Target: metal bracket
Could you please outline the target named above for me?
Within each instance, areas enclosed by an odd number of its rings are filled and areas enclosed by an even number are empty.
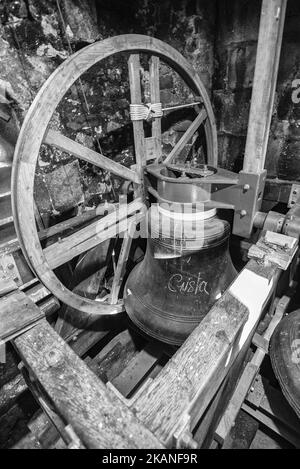
[[[292,208],[296,203],[300,201],[300,184],[292,184],[288,202],[288,208]]]
[[[244,237],[249,238],[252,232],[254,219],[255,215],[259,210],[261,206],[264,187],[267,173],[265,170],[258,174],[254,173],[249,173],[242,171],[239,174],[239,184],[235,188],[235,199],[234,203],[235,207],[235,213],[233,225],[233,234]]]

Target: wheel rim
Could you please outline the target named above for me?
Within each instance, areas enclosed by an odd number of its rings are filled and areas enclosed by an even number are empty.
[[[35,223],[33,200],[35,170],[40,148],[43,142],[48,125],[57,106],[68,90],[78,78],[91,67],[105,58],[122,52],[145,53],[156,55],[178,72],[192,90],[200,94],[207,113],[214,163],[216,163],[217,147],[217,137],[213,111],[205,88],[196,72],[180,53],[168,45],[157,39],[140,35],[123,35],[101,41],[88,46],[71,56],[57,68],[44,84],[34,100],[24,120],[15,150],[12,175],[12,209],[15,226],[21,247],[28,263],[41,281],[56,297],[73,308],[89,314],[99,315],[118,314],[123,308],[119,305],[107,305],[77,295],[66,288],[59,280],[50,268],[40,243]]]

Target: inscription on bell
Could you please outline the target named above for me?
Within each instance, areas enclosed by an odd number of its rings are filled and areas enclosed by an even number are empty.
[[[193,277],[185,277],[181,274],[177,273],[171,276],[168,282],[168,287],[169,291],[176,293],[188,293],[194,295],[198,295],[199,293],[203,293],[209,295],[208,286],[208,282],[202,278],[202,274],[203,273],[199,272],[197,278]]]

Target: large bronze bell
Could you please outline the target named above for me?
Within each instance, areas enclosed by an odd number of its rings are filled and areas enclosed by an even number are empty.
[[[230,226],[228,222],[217,218],[215,209],[200,213],[179,216],[156,205],[152,205],[148,213],[148,237],[146,254],[142,262],[137,265],[130,274],[126,283],[124,294],[126,311],[131,319],[142,331],[159,340],[171,344],[180,345],[205,316],[216,301],[233,280],[236,274],[228,249]]]

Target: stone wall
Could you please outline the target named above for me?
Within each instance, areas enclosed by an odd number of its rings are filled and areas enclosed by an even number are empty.
[[[237,171],[241,169],[244,153],[254,72],[261,3],[261,0],[218,0],[217,5],[216,49],[215,47],[216,65],[213,83],[214,105],[217,119],[219,140],[219,161],[222,166]],[[299,140],[300,132],[299,128],[300,104],[292,103],[293,80],[300,77],[300,3],[296,0],[289,0],[288,3],[274,107],[266,161],[266,168],[268,172],[268,177],[289,180],[300,180],[300,145]]]
[[[210,93],[214,69],[214,38],[215,2],[210,0],[183,0],[175,1],[135,0],[131,2],[92,0],[59,0],[64,21],[60,17],[56,0],[17,0],[10,2],[1,0],[0,5],[0,38],[2,50],[0,75],[2,94],[10,103],[15,112],[18,127],[38,90],[54,69],[68,57],[70,50],[75,51],[97,40],[123,33],[138,33],[156,36],[179,50],[196,68]],[[72,87],[59,106],[50,125],[77,141],[97,150],[101,149],[106,155],[128,166],[134,162],[132,133],[129,115],[129,89],[126,56],[106,60],[102,66],[96,66],[83,76],[81,82]],[[120,180],[87,164],[75,160],[72,156],[43,146],[40,156],[36,179],[36,200],[41,213],[57,216],[79,205],[83,209],[93,206],[105,199],[116,199],[122,184]],[[161,70],[161,100],[164,106],[181,103],[193,98],[175,73],[163,64]],[[182,124],[173,125],[172,119],[167,119],[163,126],[163,137],[164,151],[168,153],[178,140],[193,117],[192,113],[181,113]],[[142,75],[145,98],[147,94],[148,71],[146,61],[142,58]],[[12,159],[13,146],[6,146],[6,159]],[[59,181],[62,190],[54,182]],[[86,97],[88,110],[84,103]]]

